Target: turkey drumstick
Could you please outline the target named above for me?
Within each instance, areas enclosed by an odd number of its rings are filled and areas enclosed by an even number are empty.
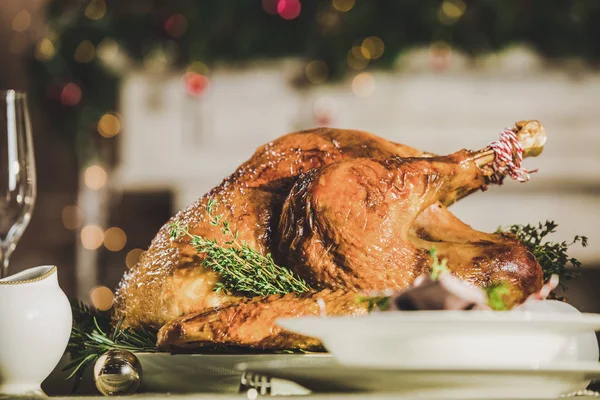
[[[287,264],[316,288],[364,290],[398,289],[405,288],[419,275],[425,271],[430,263],[428,253],[433,244],[424,249],[425,241],[410,240],[409,234],[416,218],[425,210],[437,202],[447,204],[455,198],[482,188],[489,183],[489,177],[497,173],[495,152],[487,148],[479,152],[461,151],[445,157],[390,159],[355,159],[343,161],[310,172],[298,180],[284,204],[279,229],[280,258],[287,260]],[[480,262],[474,262],[473,258],[481,259],[481,245],[468,253],[472,258],[465,260],[463,252],[455,250],[455,267],[477,269],[477,278],[482,284],[499,277],[496,273],[498,269],[494,264],[488,265],[489,273]],[[544,130],[537,130],[537,136],[526,136],[524,154],[533,148],[537,149],[545,136]],[[517,287],[524,299],[529,293],[529,287],[540,275],[536,273],[531,279],[519,279],[525,287]],[[496,254],[498,249],[486,249]],[[532,261],[525,259],[525,267]]]

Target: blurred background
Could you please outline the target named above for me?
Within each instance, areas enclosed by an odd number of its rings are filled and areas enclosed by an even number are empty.
[[[252,155],[257,147],[287,132],[319,126],[362,129],[394,141],[445,155],[462,148],[481,149],[519,119],[539,119],[546,126],[549,141],[542,157],[526,160],[526,166],[540,169],[526,185],[513,182],[472,196],[453,206],[453,212],[477,229],[493,231],[499,226],[554,221],[560,225],[552,240],[569,241],[576,235],[589,236],[590,248],[573,247],[572,253],[585,264],[578,277],[569,283],[568,299],[582,310],[600,312],[600,208],[600,2],[592,0],[244,0],[162,1],[58,0],[0,0],[0,89],[27,90],[31,109],[38,176],[38,197],[33,219],[12,257],[11,273],[40,264],[58,264],[61,285],[67,293],[108,309],[112,303],[112,292],[125,270],[133,266],[162,224],[176,211],[197,199]]]

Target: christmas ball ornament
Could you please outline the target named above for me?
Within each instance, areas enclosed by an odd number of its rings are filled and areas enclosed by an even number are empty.
[[[135,393],[139,387],[142,377],[142,367],[139,361],[135,355],[127,350],[109,350],[96,361],[94,369],[94,380],[97,388],[104,396],[122,395],[126,395]]]

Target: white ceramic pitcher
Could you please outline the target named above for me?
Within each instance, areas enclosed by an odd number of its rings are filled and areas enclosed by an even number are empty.
[[[68,299],[59,286],[57,276],[57,268],[53,266],[38,266],[0,280],[0,395],[44,394],[39,386],[57,365],[67,346],[72,326],[72,314]]]

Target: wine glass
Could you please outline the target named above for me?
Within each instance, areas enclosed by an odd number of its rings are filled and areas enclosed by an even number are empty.
[[[9,259],[31,218],[36,196],[36,181],[34,155],[27,101],[25,93],[13,90],[0,91],[0,263],[0,278],[8,276],[8,269]]]

